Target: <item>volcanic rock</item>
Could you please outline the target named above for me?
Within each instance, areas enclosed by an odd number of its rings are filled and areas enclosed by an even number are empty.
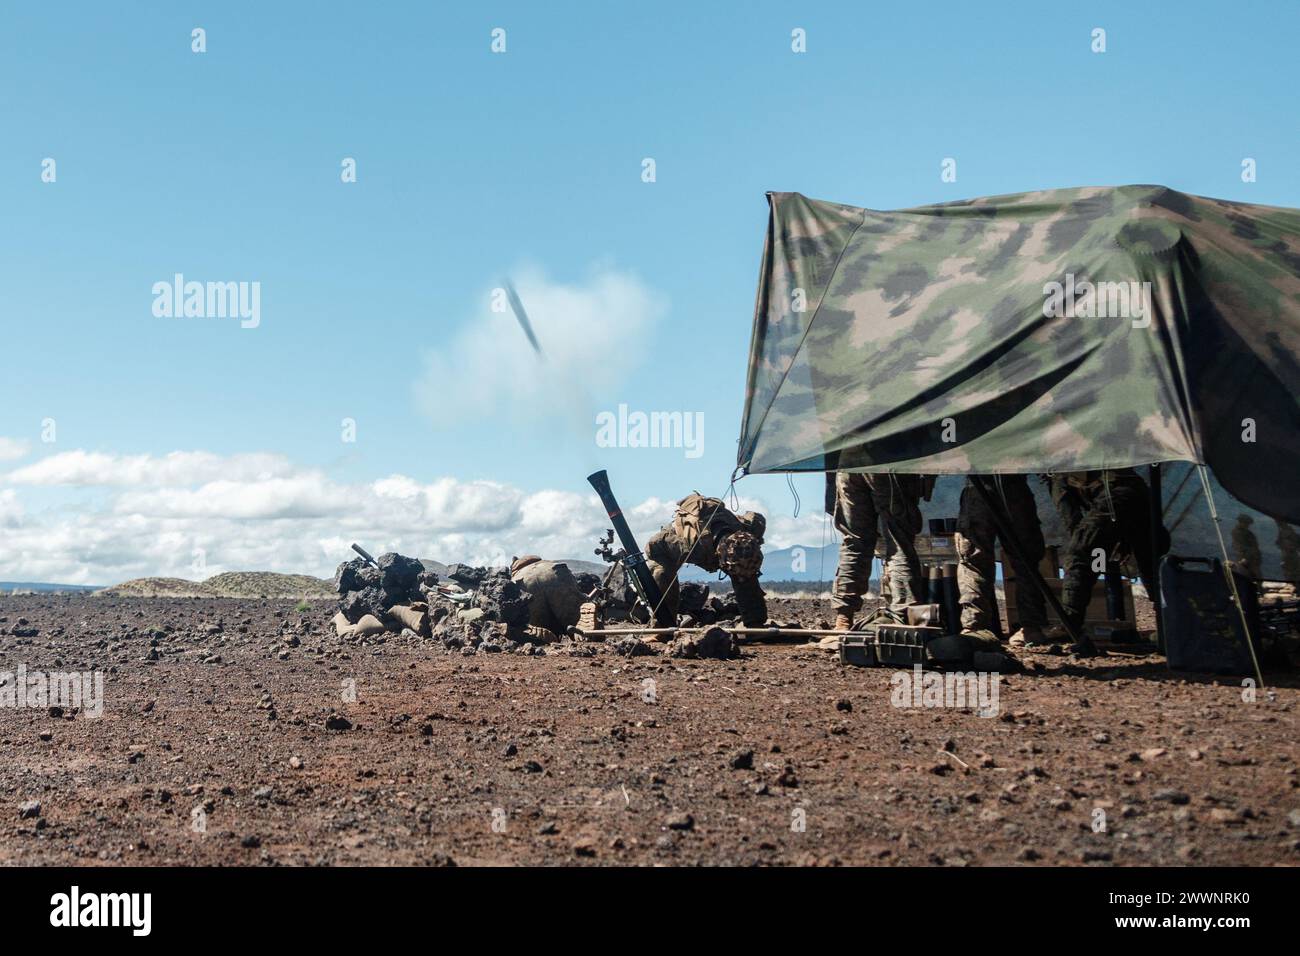
[[[391,552],[380,555],[377,562],[381,578],[381,586],[386,590],[396,593],[405,593],[417,585],[420,575],[425,572],[423,566],[418,559],[408,557]]]
[[[468,589],[475,589],[489,573],[488,569],[481,567],[475,567],[457,563],[449,566],[447,570],[447,576]]]
[[[685,635],[676,639],[669,644],[667,652],[670,657],[693,659],[697,658],[730,659],[739,656],[739,647],[733,635],[724,629],[715,626],[697,635]]]
[[[508,574],[501,573],[488,576],[480,583],[477,594],[477,603],[488,618],[509,625],[521,627],[528,625],[530,613],[530,596],[528,592],[509,578]]]
[[[336,591],[341,595],[345,594],[350,591],[360,590],[364,586],[357,573],[367,567],[366,561],[358,557],[340,564],[336,570],[333,580],[333,585]]]
[[[369,615],[376,617],[381,617],[386,609],[383,594],[378,588],[368,587],[360,590],[348,592],[340,602],[340,610],[349,622],[355,624],[364,616]]]

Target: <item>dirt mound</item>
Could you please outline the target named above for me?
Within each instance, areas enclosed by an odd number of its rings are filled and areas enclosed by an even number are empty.
[[[208,598],[215,597],[216,593],[204,583],[179,578],[163,577],[148,577],[130,580],[97,592],[95,594],[116,597],[199,597]]]
[[[230,597],[297,598],[330,598],[334,596],[334,591],[329,581],[305,574],[288,574],[269,572],[227,572],[207,579],[203,584],[213,590],[217,596]]]
[[[134,579],[111,587],[97,593],[115,597],[278,598],[298,598],[315,599],[333,597],[333,589],[329,582],[309,575],[268,572],[225,572],[199,582],[179,578],[157,577]]]

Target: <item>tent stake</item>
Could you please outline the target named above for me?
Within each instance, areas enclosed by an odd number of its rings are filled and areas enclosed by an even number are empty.
[[[1061,601],[1053,590],[1044,581],[1037,566],[1027,561],[1019,540],[1014,531],[1000,501],[996,499],[984,483],[986,476],[970,475],[971,483],[988,508],[1004,547],[1009,550],[1017,563],[1028,572],[1027,576],[1059,618],[1064,628],[1084,656],[1094,656],[1098,652],[1091,638],[1086,633],[1076,630],[1069,620]]]

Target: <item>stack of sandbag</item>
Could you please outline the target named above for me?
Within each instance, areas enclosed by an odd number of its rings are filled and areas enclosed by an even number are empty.
[[[452,565],[448,570],[448,581],[429,596],[430,608],[450,605],[449,613],[436,615],[432,636],[451,650],[460,650],[464,653],[510,651],[525,647],[536,647],[557,641],[559,637],[547,629],[529,624],[531,596],[527,589],[512,580],[508,570]]]
[[[529,623],[531,596],[526,589],[511,580],[508,570],[455,564],[448,567],[445,581],[423,567],[419,560],[394,553],[382,554],[373,565],[359,557],[340,564],[333,580],[339,595],[339,609],[333,620],[337,635],[345,639],[365,639],[388,633],[437,639],[449,649],[475,652],[512,651],[522,647],[536,647],[559,640],[557,635]]]
[[[437,575],[425,570],[420,560],[391,552],[381,555],[373,566],[359,557],[338,565],[333,583],[339,594],[339,611],[332,620],[340,637],[367,637],[387,631],[400,632],[405,628],[421,636],[429,637],[431,630],[427,593],[438,585]]]

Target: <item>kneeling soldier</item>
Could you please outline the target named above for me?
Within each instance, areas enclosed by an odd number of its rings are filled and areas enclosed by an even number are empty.
[[[689,563],[711,572],[721,571],[729,576],[744,625],[757,628],[768,622],[765,595],[758,581],[762,562],[762,542],[766,524],[764,516],[752,511],[738,516],[726,508],[721,500],[692,493],[678,502],[673,521],[650,538],[645,550],[648,565],[664,597],[654,619],[658,626],[676,626],[679,597],[678,573],[684,564]]]

